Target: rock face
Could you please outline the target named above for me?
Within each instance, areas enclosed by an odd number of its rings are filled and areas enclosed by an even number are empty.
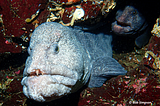
[[[127,72],[119,65],[117,61],[112,58],[112,51],[111,44],[112,36],[103,34],[103,33],[98,34],[94,34],[85,32],[67,27],[57,23],[52,22],[48,22],[41,25],[33,32],[28,50],[29,56],[26,62],[26,66],[23,74],[24,78],[22,79],[23,91],[26,96],[37,101],[48,101],[56,99],[68,94],[76,91],[84,85],[89,81],[88,87],[100,87],[109,77],[113,76],[122,75]]]

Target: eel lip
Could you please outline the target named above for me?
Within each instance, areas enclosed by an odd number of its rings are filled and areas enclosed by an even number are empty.
[[[72,87],[76,84],[77,80],[73,79],[60,75],[41,75],[37,76],[32,76],[26,77],[28,76],[23,77],[22,81],[21,82],[22,86],[23,84],[23,92],[28,98],[41,102],[49,101],[57,99],[67,94],[71,93],[71,91]]]
[[[115,34],[120,35],[126,35],[132,31],[131,25],[128,23],[124,23],[117,21],[116,21],[112,23],[112,30]]]
[[[117,25],[121,26],[122,27],[132,26],[128,23],[124,23],[117,20]]]
[[[45,74],[47,75],[33,76],[31,76],[27,77],[27,76],[23,78],[21,83],[23,84],[21,85],[26,85],[27,86],[26,80],[27,81],[32,82],[32,84],[33,84],[38,81],[44,79],[42,80],[46,79],[46,83],[51,84],[62,84],[66,86],[71,87],[74,85],[76,85],[74,84],[78,81],[76,80],[65,76],[59,75],[49,75]],[[48,80],[49,79],[51,80]]]

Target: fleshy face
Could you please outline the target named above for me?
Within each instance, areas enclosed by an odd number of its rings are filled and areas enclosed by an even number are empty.
[[[22,81],[23,89],[25,95],[29,98],[33,99],[37,101],[47,101],[56,99],[69,93],[70,93],[72,89],[71,89],[82,76],[83,71],[81,71],[83,67],[83,60],[82,55],[79,49],[75,47],[79,43],[73,44],[76,42],[70,42],[72,38],[67,38],[67,33],[65,34],[65,32],[69,31],[66,26],[65,28],[61,26],[63,25],[57,24],[56,23],[57,27],[51,24],[45,23],[47,24],[42,24],[39,28],[35,30],[32,36],[29,48],[28,49],[29,56],[26,62],[26,66],[24,72],[24,77]],[[66,37],[63,37],[64,34]],[[54,32],[56,33],[51,33]]]

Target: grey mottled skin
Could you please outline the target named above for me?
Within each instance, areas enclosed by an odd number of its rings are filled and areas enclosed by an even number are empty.
[[[66,27],[58,23],[51,22],[49,23],[43,23],[37,28],[33,32],[28,50],[29,55],[30,55],[27,59],[23,75],[24,75],[22,80],[23,90],[24,94],[29,98],[33,99],[40,102],[50,101],[61,97],[70,93],[75,92],[88,82],[88,87],[100,87],[107,79],[109,77],[126,74],[126,72],[123,67],[120,66],[117,61],[112,58],[112,50],[111,46],[112,36],[103,34],[103,33],[98,34],[94,34],[81,31]]]
[[[148,43],[150,37],[148,33],[149,33],[147,29],[148,24],[147,23],[144,17],[135,7],[131,6],[126,6],[124,10],[122,11],[123,10],[118,10],[116,14],[117,15],[116,17],[116,21],[112,23],[112,30],[115,34],[125,36],[129,36],[134,38],[135,36],[137,37],[135,41],[135,44],[139,47],[141,48],[143,46],[147,43]]]

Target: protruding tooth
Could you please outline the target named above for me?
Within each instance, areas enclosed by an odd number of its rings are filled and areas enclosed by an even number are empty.
[[[44,75],[46,74],[39,69],[33,69],[33,72],[30,73],[29,76],[35,76]]]
[[[37,77],[39,74],[39,69],[38,69],[36,70],[35,70]]]

